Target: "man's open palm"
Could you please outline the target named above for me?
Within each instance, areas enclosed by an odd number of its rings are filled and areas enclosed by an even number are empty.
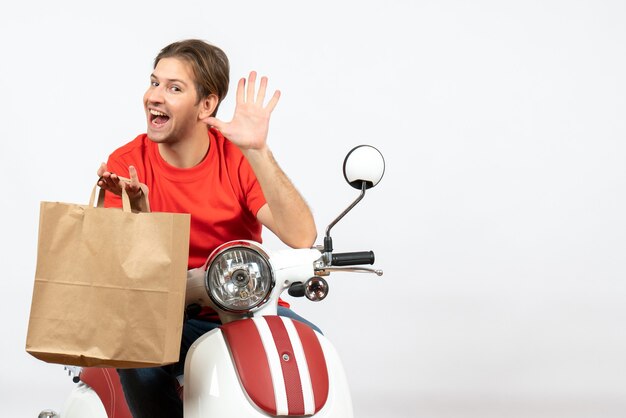
[[[202,121],[220,130],[223,135],[241,149],[260,149],[266,146],[270,116],[280,97],[280,91],[276,90],[266,106],[263,105],[268,81],[267,77],[262,77],[260,83],[258,92],[255,96],[256,72],[252,71],[249,76],[247,82],[245,78],[240,79],[237,88],[236,106],[233,118],[230,122],[224,122],[214,117],[208,117]]]

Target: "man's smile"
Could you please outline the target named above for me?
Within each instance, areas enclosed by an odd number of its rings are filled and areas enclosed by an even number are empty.
[[[150,123],[155,127],[161,127],[164,125],[169,121],[170,117],[165,113],[161,111],[154,109],[149,109],[150,119]]]

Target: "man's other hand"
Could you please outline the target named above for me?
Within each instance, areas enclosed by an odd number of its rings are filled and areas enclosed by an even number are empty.
[[[140,197],[142,192],[142,185],[139,181],[137,172],[134,166],[129,166],[129,179],[124,178],[108,171],[106,163],[102,163],[97,172],[99,177],[98,186],[107,191],[121,196],[123,187],[125,189],[131,201],[134,201]],[[147,190],[147,186],[143,185],[144,186]]]

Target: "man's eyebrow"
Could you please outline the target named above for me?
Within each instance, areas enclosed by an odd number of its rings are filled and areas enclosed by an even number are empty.
[[[172,83],[172,82],[176,83],[180,83],[186,86],[188,84],[184,81],[179,79],[165,79],[163,80]],[[152,73],[149,77],[160,81],[159,78]]]

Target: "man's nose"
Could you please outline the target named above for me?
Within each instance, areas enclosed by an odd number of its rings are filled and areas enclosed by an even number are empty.
[[[154,103],[163,103],[163,90],[161,86],[158,86],[151,88],[148,93],[148,97],[147,98],[149,102]]]

